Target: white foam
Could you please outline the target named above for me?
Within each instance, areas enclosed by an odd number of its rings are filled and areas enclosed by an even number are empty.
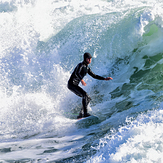
[[[99,146],[98,148],[99,152],[88,161],[86,162],[108,162],[112,163],[112,162],[116,163],[123,162],[132,162],[130,163],[139,162],[162,162],[163,160],[163,131],[162,133],[163,122],[162,117],[163,119],[163,110],[159,110],[157,111],[151,111],[146,114],[139,115],[138,118],[129,125],[119,128],[119,132],[115,134],[109,135],[102,139],[100,139]]]

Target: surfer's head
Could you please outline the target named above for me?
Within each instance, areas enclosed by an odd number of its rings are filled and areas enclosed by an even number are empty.
[[[91,59],[92,57],[90,53],[86,52],[85,54],[84,52],[84,61],[88,64],[92,63],[91,62]]]

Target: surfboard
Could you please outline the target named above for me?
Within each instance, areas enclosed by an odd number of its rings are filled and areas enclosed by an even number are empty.
[[[91,116],[79,119],[77,119],[76,125],[80,128],[84,127],[88,127],[92,125],[96,124],[100,122],[99,118],[97,116],[91,115]]]

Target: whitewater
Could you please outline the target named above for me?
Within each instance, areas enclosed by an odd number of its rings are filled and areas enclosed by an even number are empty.
[[[157,0],[45,0],[1,0],[0,3],[0,162],[5,163],[19,162],[22,163],[42,163],[46,162],[67,163],[163,163],[163,51],[163,0]],[[82,106],[81,99],[67,89],[67,82],[76,65],[83,60],[83,54],[88,51],[93,57],[90,67],[94,73],[104,77],[110,76],[114,79],[110,81],[101,81],[91,78],[88,74],[84,79],[88,86],[79,85],[90,95],[91,99],[88,109],[90,114],[96,115],[99,119],[98,123],[87,126],[78,127],[76,118]]]

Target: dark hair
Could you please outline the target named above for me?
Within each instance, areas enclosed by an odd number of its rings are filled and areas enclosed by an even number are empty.
[[[84,61],[86,61],[86,58],[92,58],[91,54],[87,52],[85,53],[84,54]]]

